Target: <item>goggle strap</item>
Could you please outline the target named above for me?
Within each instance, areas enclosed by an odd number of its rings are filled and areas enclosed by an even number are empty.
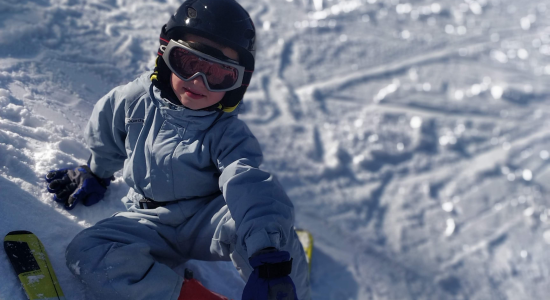
[[[160,46],[158,51],[158,55],[163,56],[164,53],[167,46],[169,42],[169,41],[161,37],[159,38],[160,42]]]
[[[244,74],[243,75],[242,86],[246,86],[247,87],[249,82],[251,81],[252,73],[253,75],[253,70],[245,70]]]

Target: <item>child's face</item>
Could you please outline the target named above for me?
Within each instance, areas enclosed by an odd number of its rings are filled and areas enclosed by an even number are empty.
[[[208,90],[205,85],[202,78],[200,76],[190,81],[183,81],[173,73],[171,75],[171,87],[181,103],[188,108],[195,110],[203,109],[219,102],[225,94],[225,92],[213,92]],[[224,55],[233,60],[238,61],[239,57],[237,52],[231,48],[225,47],[209,39],[192,34],[185,34],[185,40],[189,42],[198,42],[218,49],[223,52]]]

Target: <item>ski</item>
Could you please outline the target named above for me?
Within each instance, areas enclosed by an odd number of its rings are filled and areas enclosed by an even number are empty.
[[[28,231],[12,231],[5,236],[4,241],[4,249],[24,289],[28,299],[33,300],[38,299],[55,300],[65,300],[65,298],[43,245],[38,238],[32,233]]]
[[[301,243],[305,253],[309,269],[309,272],[311,272],[311,263],[313,248],[313,238],[312,234],[308,231],[303,229],[295,229],[296,232]]]

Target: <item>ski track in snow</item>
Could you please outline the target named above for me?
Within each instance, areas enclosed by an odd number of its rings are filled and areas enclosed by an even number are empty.
[[[312,231],[315,241],[311,281],[314,299],[480,299],[546,299],[550,292],[549,277],[550,218],[549,185],[550,176],[549,83],[550,75],[550,23],[546,17],[550,6],[543,1],[483,0],[402,1],[386,0],[240,0],[253,18],[259,33],[256,73],[247,93],[244,118],[265,148],[265,168],[278,176],[296,205],[297,226]],[[0,0],[0,213],[1,235],[19,229],[34,231],[44,243],[67,299],[89,299],[92,295],[69,271],[63,260],[66,245],[82,229],[125,208],[120,201],[128,189],[119,177],[111,186],[103,203],[85,208],[80,206],[69,212],[52,202],[44,187],[43,175],[50,169],[85,163],[88,155],[82,132],[95,102],[114,86],[130,81],[153,66],[161,26],[178,6],[180,1],[106,0]],[[230,263],[207,263],[192,261],[175,271],[191,267],[206,286],[238,300],[244,284]],[[1,299],[26,299],[15,276],[8,276],[0,289]],[[0,274],[13,274],[4,252],[0,253]]]

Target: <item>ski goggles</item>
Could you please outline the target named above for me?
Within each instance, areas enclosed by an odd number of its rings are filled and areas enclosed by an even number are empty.
[[[224,60],[219,59],[191,48],[183,42],[178,42],[170,40],[162,56],[164,61],[170,70],[183,81],[190,81],[200,76],[208,90],[214,92],[221,92],[233,90],[242,86],[246,86],[243,82],[245,72],[252,72],[245,70],[244,66],[239,65],[237,62]]]

